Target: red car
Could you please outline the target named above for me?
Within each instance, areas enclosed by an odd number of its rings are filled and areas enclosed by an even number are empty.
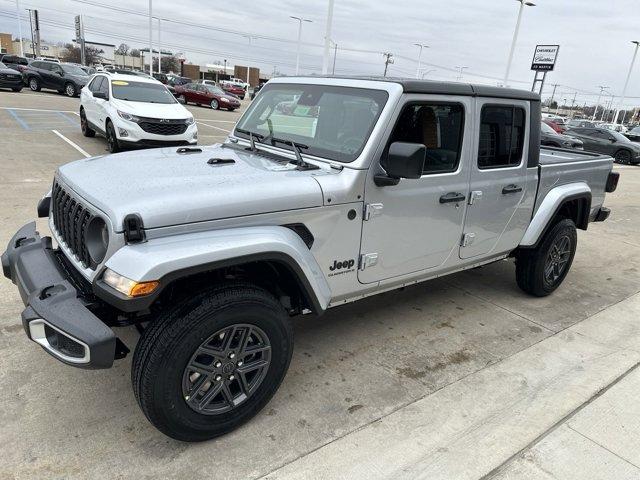
[[[563,134],[566,130],[561,126],[555,122],[552,121],[548,119],[542,119],[542,121],[551,127],[555,132],[559,134]]]
[[[234,95],[241,99],[244,99],[246,93],[244,89],[241,87],[237,85],[229,83],[221,83],[221,85],[222,89],[226,92]]]
[[[213,109],[225,109],[232,111],[240,107],[241,105],[237,97],[230,95],[218,87],[213,85],[197,83],[190,83],[188,84],[175,86],[175,96],[180,100],[184,100],[184,104],[192,103],[209,106]]]

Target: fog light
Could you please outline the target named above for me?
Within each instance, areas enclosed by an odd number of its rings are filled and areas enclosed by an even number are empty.
[[[194,133],[192,138],[195,140],[199,139],[198,138],[198,134],[197,131],[195,132]]]
[[[116,290],[130,297],[136,297],[150,294],[158,287],[159,283],[158,281],[139,282],[134,281],[123,276],[108,268],[107,268],[103,275],[103,281]]]
[[[128,132],[127,130],[122,128],[118,128],[119,132],[119,136],[122,137],[129,137]]]

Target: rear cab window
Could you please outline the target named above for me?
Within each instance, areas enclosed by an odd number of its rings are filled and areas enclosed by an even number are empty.
[[[524,108],[513,105],[483,105],[481,112],[479,145],[478,156],[478,168],[485,169],[512,167],[518,166],[522,160],[525,135],[526,119],[526,113]]]

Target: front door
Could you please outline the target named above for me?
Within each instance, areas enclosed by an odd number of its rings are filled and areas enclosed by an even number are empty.
[[[532,211],[522,206],[527,187],[528,126],[529,110],[528,102],[524,101],[495,99],[478,99],[477,112],[479,120],[479,130],[478,147],[472,161],[470,183],[469,203],[466,214],[460,257],[468,258],[513,250],[523,235]]]
[[[370,283],[439,267],[449,259],[456,258],[461,235],[468,190],[469,164],[472,141],[472,122],[467,120],[473,116],[473,98],[451,96],[444,102],[442,96],[431,98],[427,95],[408,95],[405,102],[397,108],[396,121],[389,126],[388,140],[379,150],[379,156],[369,170],[365,192],[366,215],[363,224],[359,278],[362,283]],[[397,185],[377,186],[373,177],[384,168],[384,160],[390,144],[396,141],[425,144],[428,156],[420,179],[401,179]]]

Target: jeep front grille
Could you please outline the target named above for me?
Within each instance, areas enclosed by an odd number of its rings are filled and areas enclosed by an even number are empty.
[[[81,202],[72,197],[56,182],[54,182],[51,199],[51,204],[53,223],[60,239],[64,242],[71,252],[75,255],[85,268],[96,269],[92,264],[86,244],[86,227],[92,216],[92,215]]]

